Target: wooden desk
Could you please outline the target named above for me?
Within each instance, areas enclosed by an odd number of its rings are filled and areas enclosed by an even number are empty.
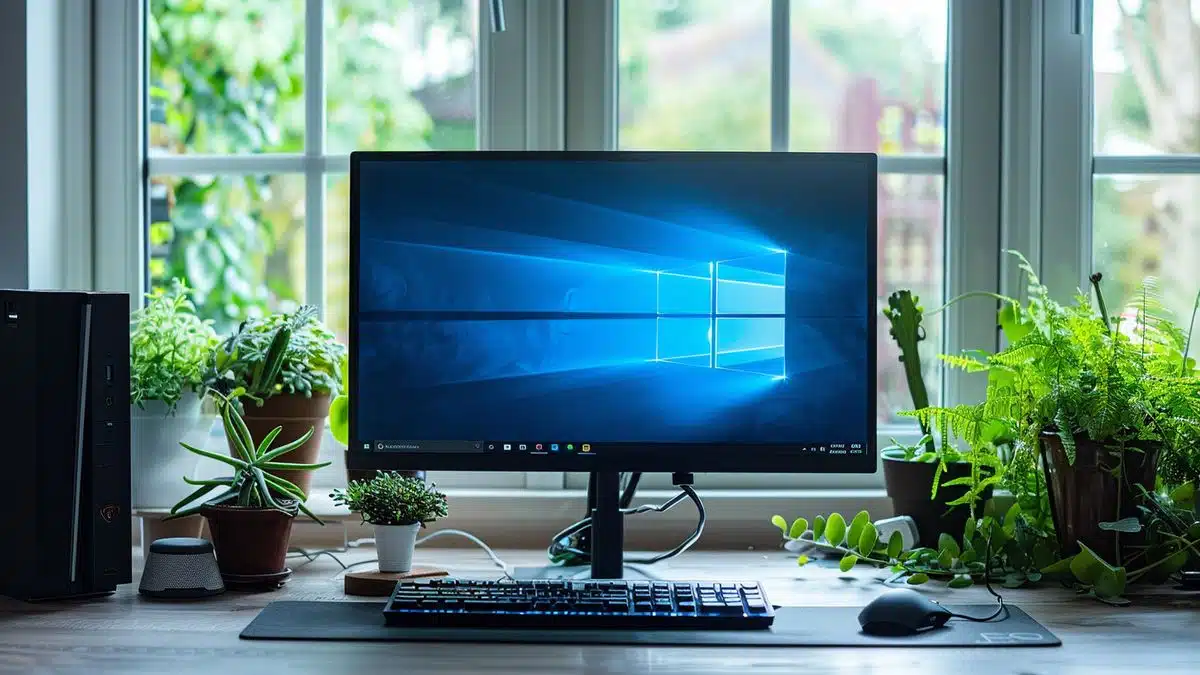
[[[1200,596],[1159,590],[1134,597],[1134,606],[1114,609],[1057,588],[1005,591],[1008,600],[1023,607],[1063,639],[1063,648],[1007,649],[749,649],[519,645],[325,643],[240,641],[237,635],[265,604],[282,599],[343,600],[339,565],[324,557],[310,563],[292,562],[296,575],[282,590],[259,594],[230,593],[210,600],[186,603],[144,600],[136,594],[136,584],[123,587],[114,597],[83,603],[24,604],[0,598],[0,672],[159,673],[354,673],[479,673],[483,675],[546,673],[684,673],[692,675],[739,673],[751,666],[758,673],[819,674],[919,673],[923,675],[1068,674],[1196,672],[1200,646]],[[660,576],[697,579],[756,578],[763,580],[774,603],[789,605],[862,605],[881,591],[880,574],[862,567],[850,578],[832,569],[796,567],[791,557],[781,552],[693,552],[659,569]],[[417,562],[443,565],[462,575],[493,575],[495,570],[481,551],[464,549],[425,549],[417,552]],[[953,601],[988,602],[985,590],[948,591],[930,586],[928,590]],[[509,563],[540,564],[545,557],[534,551],[504,551],[499,554]],[[348,563],[373,557],[374,550],[363,549],[339,556]]]

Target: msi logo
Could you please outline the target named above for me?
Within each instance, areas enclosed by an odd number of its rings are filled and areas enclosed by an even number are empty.
[[[102,507],[99,512],[104,521],[110,523],[120,514],[120,507],[116,505],[110,504]]]

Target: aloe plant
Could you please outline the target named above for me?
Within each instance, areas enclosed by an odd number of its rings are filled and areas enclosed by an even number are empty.
[[[236,457],[212,452],[181,442],[181,446],[193,453],[228,465],[234,470],[232,475],[209,479],[183,478],[186,483],[198,487],[195,491],[173,506],[169,518],[179,518],[198,513],[207,505],[226,505],[250,508],[269,508],[293,515],[299,510],[319,524],[323,522],[304,505],[307,496],[301,488],[272,472],[279,471],[312,471],[327,466],[331,463],[301,464],[275,461],[281,456],[303,445],[313,434],[312,428],[299,438],[278,447],[271,447],[283,428],[277,426],[262,439],[256,445],[236,405],[237,399],[246,394],[244,388],[236,388],[227,395],[215,390],[210,391],[221,417],[225,432],[232,441]],[[213,499],[205,499],[213,490],[222,487],[226,490]],[[284,496],[282,500],[271,491]]]

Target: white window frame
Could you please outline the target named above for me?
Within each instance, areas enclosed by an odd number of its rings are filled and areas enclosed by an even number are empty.
[[[1118,175],[1156,176],[1171,175],[1200,175],[1200,155],[1183,154],[1130,156],[1095,154],[1094,141],[1093,24],[1094,0],[1072,0],[1065,2],[1042,1],[1034,11],[1041,11],[1043,18],[1040,45],[1044,60],[1041,65],[1042,121],[1041,135],[1046,141],[1041,147],[1041,219],[1039,226],[1043,250],[1040,270],[1045,282],[1058,297],[1066,299],[1079,288],[1087,288],[1087,277],[1093,272],[1093,186],[1096,177]]]
[[[880,174],[945,175],[945,298],[970,290],[996,290],[999,286],[1000,199],[1001,137],[1000,132],[1002,40],[1001,4],[972,0],[949,0],[949,33],[947,63],[947,144],[944,156],[881,156]],[[566,0],[566,148],[584,150],[617,149],[617,0]],[[701,487],[753,489],[877,489],[883,486],[882,471],[871,474],[709,474],[696,477]],[[771,149],[779,151],[788,149],[788,79],[791,0],[772,0],[771,87]],[[946,351],[952,353],[969,348],[996,347],[995,311],[985,303],[970,303],[942,316]],[[983,396],[982,381],[945,372],[942,390],[947,401],[972,400]],[[915,442],[917,434],[911,425],[883,425],[876,431],[880,448],[886,446],[892,437]],[[649,487],[669,487],[669,477],[656,475],[642,480]],[[584,474],[569,474],[566,486],[577,489],[587,486]]]
[[[144,132],[144,2],[93,0],[91,67],[94,82],[92,156],[94,226],[92,232],[91,283],[95,288],[128,291],[134,300],[141,296],[145,266],[143,180],[146,175],[224,172],[305,174],[307,203],[306,241],[323,241],[324,177],[348,170],[348,156],[323,154],[323,81],[321,27],[306,25],[306,67],[309,101],[306,152],[296,155],[145,157]],[[506,0],[507,31],[498,34],[488,31],[486,6],[478,13],[484,24],[478,48],[480,147],[487,149],[591,149],[616,147],[616,0]],[[950,0],[947,106],[948,133],[945,157],[909,156],[880,158],[881,173],[945,175],[945,298],[969,290],[1000,288],[1001,196],[1001,76],[1009,6],[972,0]],[[831,489],[878,496],[882,473],[809,475],[718,474],[699,478],[703,487],[758,490],[763,498],[780,499],[780,490],[820,490],[826,499]],[[772,148],[787,148],[787,43],[791,0],[772,0]],[[946,351],[995,346],[994,308],[972,302],[942,316]],[[462,473],[437,476],[438,483],[448,487],[563,489],[576,496],[582,484],[578,475],[533,472],[525,474]],[[959,375],[947,375],[942,389],[948,401],[969,400],[982,394],[981,383]],[[310,274],[306,282],[306,298],[323,298],[324,274]],[[911,428],[899,426],[877,430],[882,447],[891,436],[914,438]],[[324,270],[323,252],[309,246],[306,270]],[[324,0],[307,0],[307,11],[322,18]],[[666,477],[651,476],[645,486],[666,485]]]

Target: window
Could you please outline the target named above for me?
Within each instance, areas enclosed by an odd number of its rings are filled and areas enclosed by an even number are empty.
[[[135,293],[182,275],[195,290],[202,312],[224,330],[251,316],[308,303],[320,305],[326,322],[343,338],[347,328],[348,154],[353,149],[615,149],[865,151],[879,153],[879,302],[895,288],[912,288],[928,309],[960,291],[999,288],[1001,17],[997,4],[955,0],[507,0],[507,32],[491,34],[482,0],[146,0],[96,5],[94,22],[96,285]],[[690,270],[656,270],[655,358],[695,361],[774,376],[781,372],[783,252],[752,260],[709,260]],[[925,361],[930,391],[951,401],[967,390],[936,368],[935,352],[983,346],[994,337],[987,307],[928,322]],[[911,431],[895,414],[909,406],[906,383],[885,325],[878,334],[880,438]],[[481,486],[562,487],[562,475],[531,474],[514,483],[488,476]],[[877,486],[881,478],[833,476],[811,485]],[[756,476],[722,482],[727,487],[772,485]],[[699,276],[691,290],[662,290],[687,276]],[[1153,226],[1170,233],[1173,222],[1160,213]],[[775,485],[809,484],[791,477]]]
[[[790,17],[778,13],[772,0],[622,0],[617,3],[618,46],[617,145],[620,149],[852,151],[875,152],[881,154],[879,196],[879,307],[894,288],[911,288],[931,310],[943,299],[943,202],[948,4],[946,0],[814,0],[790,3]],[[879,331],[879,422],[898,422],[897,412],[911,407],[903,370],[885,325]],[[925,368],[935,399],[940,389],[935,356],[942,336],[937,325],[929,326]],[[732,318],[722,320],[732,331],[751,324],[769,332],[766,320],[748,323]],[[729,282],[730,291],[752,288]],[[785,40],[773,42],[778,31]]]
[[[1104,274],[1108,306],[1124,307],[1147,275],[1160,277],[1167,306],[1186,324],[1200,283],[1200,268],[1194,263],[1200,242],[1200,146],[1200,100],[1194,93],[1200,77],[1200,6],[1188,0],[1145,0],[1139,1],[1095,0],[1092,36],[1093,126],[1092,268]]]

